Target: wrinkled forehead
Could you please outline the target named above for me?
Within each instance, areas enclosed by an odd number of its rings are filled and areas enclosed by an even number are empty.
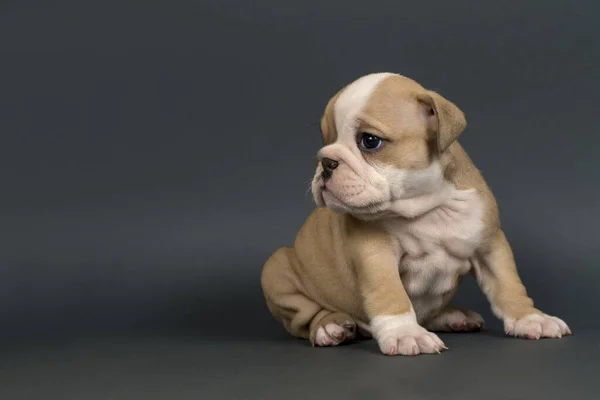
[[[336,127],[340,132],[354,127],[357,118],[360,113],[366,106],[376,90],[378,86],[382,84],[385,80],[393,75],[389,73],[380,73],[365,76],[353,82],[341,92],[333,107],[334,120]]]
[[[343,142],[354,140],[354,135],[359,124],[366,122],[388,128],[398,123],[398,117],[414,114],[412,108],[417,107],[415,102],[405,101],[416,92],[424,89],[413,80],[397,74],[389,73],[377,73],[362,77],[350,84],[336,95],[332,100],[332,104],[326,111],[326,118],[332,122],[329,133],[334,135],[331,141]]]

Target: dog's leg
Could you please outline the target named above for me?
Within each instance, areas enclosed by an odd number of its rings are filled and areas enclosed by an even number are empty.
[[[422,325],[428,330],[436,332],[469,332],[481,330],[484,325],[484,321],[480,314],[473,311],[460,308],[452,305],[448,305],[436,316],[427,321]]]
[[[494,315],[503,320],[506,333],[512,335],[532,339],[538,339],[542,337],[559,338],[571,332],[567,324],[558,318],[546,314],[534,307],[533,301],[527,294],[526,289],[518,274],[512,251],[503,231],[499,229],[491,241],[490,246],[478,253],[473,262],[475,276],[480,286],[490,301]]]
[[[266,263],[261,274],[261,282],[267,305],[273,316],[282,323],[287,331],[294,336],[305,339],[309,339],[313,345],[322,346],[330,346],[339,344],[343,341],[354,338],[356,330],[356,325],[353,319],[344,314],[334,313],[325,309],[307,296],[296,286],[291,266],[296,261],[293,249],[287,248],[279,248]]]
[[[415,355],[425,353],[433,354],[439,353],[446,348],[444,344],[438,336],[419,325],[410,300],[402,284],[398,269],[398,256],[393,244],[388,236],[371,233],[373,237],[367,237],[363,234],[359,242],[353,245],[357,278],[364,309],[370,321],[369,329],[384,354],[391,355]]]

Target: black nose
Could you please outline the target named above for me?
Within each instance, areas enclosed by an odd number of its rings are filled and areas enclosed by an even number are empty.
[[[328,158],[322,158],[321,163],[323,168],[323,172],[322,174],[323,178],[327,178],[331,177],[332,174],[334,169],[338,167],[339,164],[338,161],[333,160]]]

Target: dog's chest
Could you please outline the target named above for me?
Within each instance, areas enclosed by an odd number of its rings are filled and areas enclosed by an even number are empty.
[[[456,286],[460,277],[468,272],[470,268],[470,263],[469,259],[479,245],[483,227],[482,217],[483,213],[483,204],[475,192],[471,192],[466,197],[462,191],[462,200],[458,202],[451,201],[414,220],[397,220],[388,222],[387,228],[396,240],[401,255],[399,269],[404,287],[411,298],[442,296],[452,291]]]

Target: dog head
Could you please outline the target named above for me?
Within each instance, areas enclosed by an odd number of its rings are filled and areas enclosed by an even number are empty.
[[[440,158],[466,127],[466,121],[463,113],[458,107],[435,92],[427,90],[413,80],[400,75],[388,73],[378,73],[361,77],[338,92],[328,103],[321,121],[321,129],[324,145],[317,154],[317,167],[312,183],[313,196],[318,206],[327,207],[336,212],[349,213],[363,219],[373,219],[387,214],[395,202],[435,193],[445,183]]]

